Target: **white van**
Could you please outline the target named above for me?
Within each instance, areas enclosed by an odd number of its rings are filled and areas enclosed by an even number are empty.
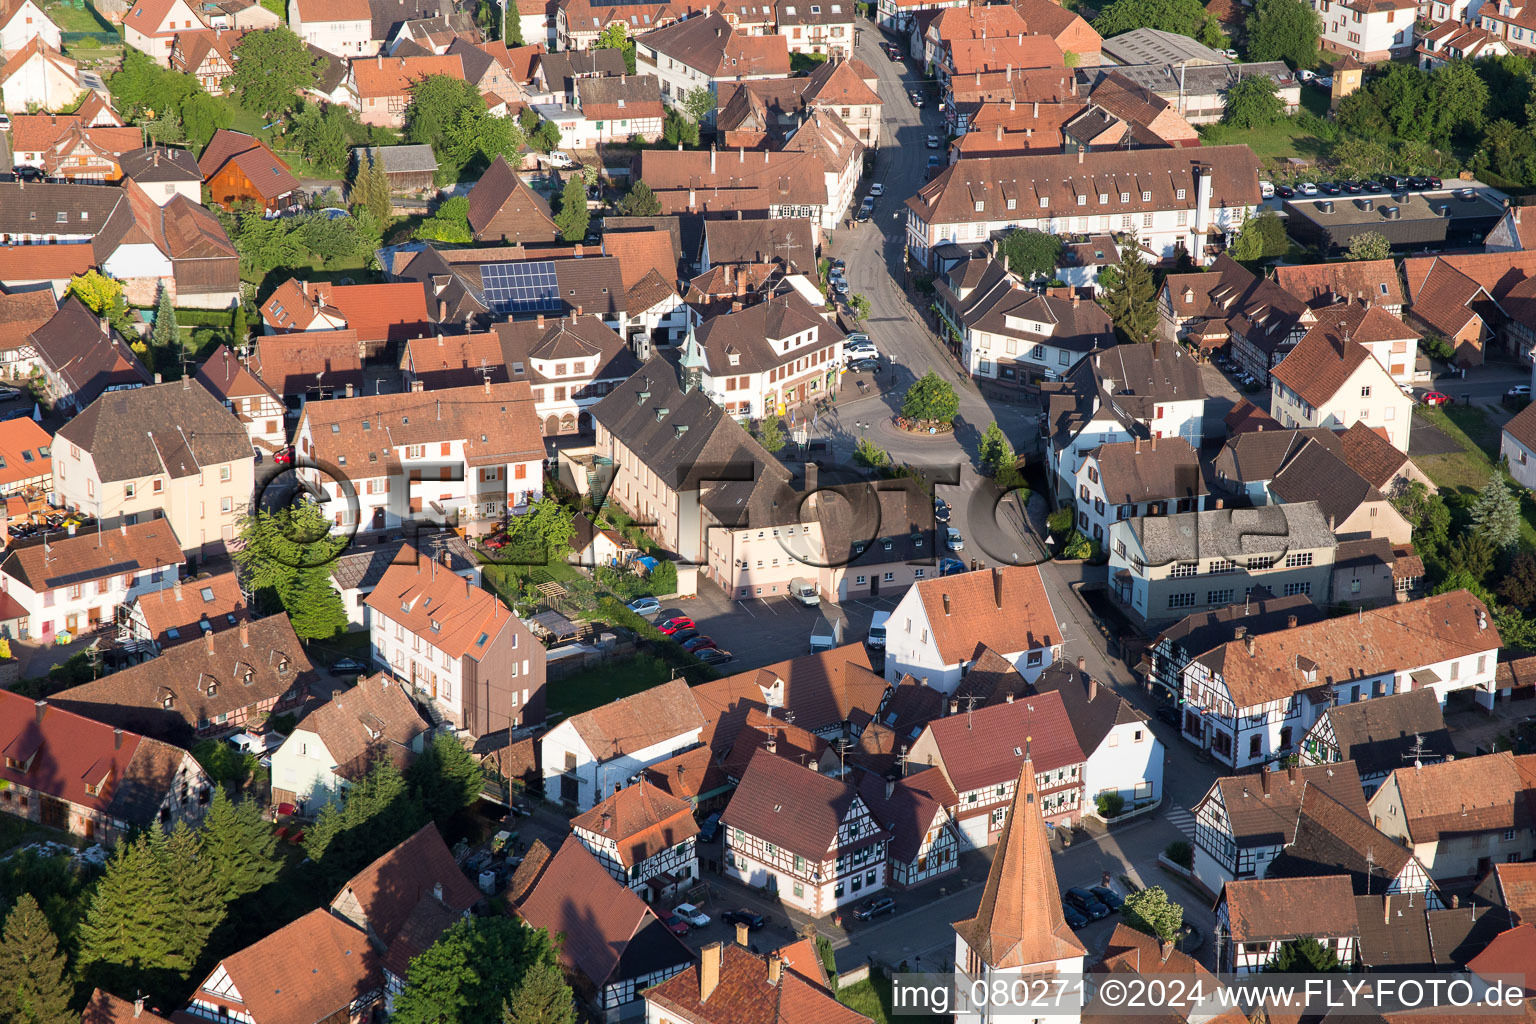
[[[891,612],[881,611],[873,614],[867,637],[867,645],[875,649],[884,649],[886,642],[886,631],[887,623],[891,616]]]
[[[545,158],[551,167],[558,168],[569,168],[574,167],[578,164],[571,155],[563,151],[551,151]]]
[[[820,602],[818,587],[815,582],[802,578],[793,578],[789,584],[789,592],[790,596],[804,605],[812,607],[819,606]]]

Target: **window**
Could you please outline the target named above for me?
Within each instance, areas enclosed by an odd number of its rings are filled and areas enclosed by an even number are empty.
[[[1122,192],[1120,195],[1120,201],[1123,203],[1128,203],[1130,200],[1130,193],[1126,192]]]
[[[1208,591],[1207,596],[1206,603],[1210,605],[1227,605],[1233,602],[1235,594],[1234,589],[1227,589]]]
[[[1170,571],[1170,577],[1175,578],[1187,578],[1195,576],[1198,570],[1198,565],[1195,563],[1181,563],[1173,566]]]
[[[1310,552],[1296,552],[1287,555],[1285,561],[1285,567],[1289,568],[1304,567],[1313,565],[1313,554]]]
[[[1371,388],[1369,385],[1361,386],[1361,398],[1367,398],[1371,397]]]
[[[1142,202],[1151,202],[1151,191],[1142,191],[1141,196]]]
[[[1170,609],[1193,607],[1195,603],[1195,594],[1191,592],[1169,594],[1168,605]]]
[[[1311,589],[1311,581],[1305,581],[1303,582],[1294,582],[1285,584],[1283,590],[1284,596],[1310,595]]]
[[[129,483],[124,484],[124,498],[130,500],[134,498],[136,493],[135,484]]]
[[[1181,200],[1186,200],[1186,189],[1182,188],[1176,189],[1176,199]]]
[[[220,466],[220,482],[229,482],[232,478],[232,467],[228,465]]]

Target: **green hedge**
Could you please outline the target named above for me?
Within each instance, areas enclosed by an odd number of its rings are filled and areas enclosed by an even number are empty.
[[[177,324],[184,326],[201,326],[221,328],[226,330],[230,329],[233,321],[233,310],[176,309]]]

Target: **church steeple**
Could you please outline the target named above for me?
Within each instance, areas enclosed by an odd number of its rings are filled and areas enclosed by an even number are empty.
[[[707,368],[707,360],[704,352],[696,337],[693,325],[690,322],[680,359],[681,381],[683,392],[689,392],[701,386],[703,373]]]
[[[1050,967],[1057,961],[1085,956],[1086,950],[1065,921],[1043,816],[1039,805],[1034,768],[1027,749],[1011,807],[998,840],[998,846],[975,918],[953,924],[960,939],[991,970],[1015,970],[1036,965]]]

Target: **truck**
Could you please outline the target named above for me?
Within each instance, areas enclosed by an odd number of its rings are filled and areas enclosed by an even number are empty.
[[[891,612],[881,611],[873,614],[867,637],[868,646],[875,649],[884,649],[886,642],[886,628]]]
[[[842,641],[844,625],[840,618],[829,619],[819,615],[810,635],[810,653],[815,654],[841,645]]]
[[[788,587],[790,596],[801,604],[811,607],[819,606],[820,602],[818,585],[814,581],[798,577],[791,580]]]

